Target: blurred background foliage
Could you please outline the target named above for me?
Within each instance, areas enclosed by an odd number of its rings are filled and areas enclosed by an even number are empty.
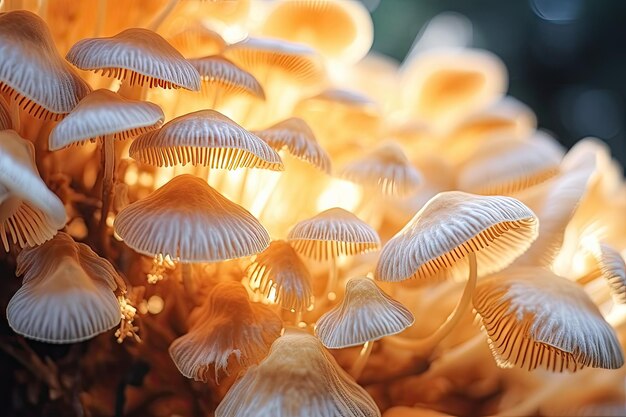
[[[509,94],[528,104],[536,113],[540,127],[553,133],[568,148],[584,136],[596,136],[611,145],[615,159],[626,165],[626,136],[625,132],[626,84],[626,1],[618,0],[362,0],[372,13],[375,30],[374,50],[402,60],[420,31],[432,18],[443,12],[458,13],[468,18],[473,31],[473,46],[486,49],[498,55],[506,64],[510,76]]]

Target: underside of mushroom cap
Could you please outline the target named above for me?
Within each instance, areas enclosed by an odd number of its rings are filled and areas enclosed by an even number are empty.
[[[22,286],[12,298],[7,307],[7,319],[12,329],[17,333],[31,339],[51,343],[74,343],[89,339],[114,327],[121,321],[120,309],[114,290],[118,288],[123,289],[123,281],[108,261],[98,256],[86,245],[74,242],[70,235],[60,232],[54,238],[35,248],[22,250],[17,260],[17,275],[24,275]]]
[[[297,252],[305,256],[318,260],[322,260],[344,256],[354,255],[380,249],[380,239],[377,233],[373,228],[353,214],[341,208],[332,208],[318,214],[311,218],[300,222],[293,227],[288,234],[287,239]]]
[[[327,312],[317,321],[315,330],[317,335],[326,347],[335,349],[359,345],[401,332],[413,324],[414,318],[411,312],[404,306],[387,295],[370,278],[353,278],[348,281],[344,298],[341,303]]]
[[[216,262],[256,254],[268,247],[270,240],[269,235],[260,223],[245,209],[227,199],[201,179],[188,174],[175,177],[166,184],[145,198],[129,205],[118,214],[114,223],[115,232],[134,250],[148,256],[167,255],[182,262]]]
[[[617,369],[623,365],[623,354],[618,340],[612,327],[607,323],[594,303],[580,286],[543,268],[514,268],[479,282],[473,300],[475,308],[481,318],[482,324],[490,339],[490,346],[499,365],[503,367],[517,366],[530,370],[541,368],[561,372],[565,370],[574,371],[585,366],[610,369]]]
[[[380,417],[380,412],[376,404],[367,392],[352,380],[325,349],[316,337],[298,330],[288,329],[283,336],[279,337],[272,345],[269,356],[258,365],[250,368],[230,389],[216,410],[215,417],[255,417],[270,416],[293,417],[311,416],[324,417]]]
[[[129,28],[110,38],[94,38],[84,39],[76,43],[68,52],[66,59],[80,69],[98,71],[124,81],[134,84],[142,85],[146,84],[151,87],[174,88],[183,88],[194,91],[200,90],[200,77],[196,69],[175,49],[164,39],[159,35],[151,30],[139,28]]]
[[[17,101],[20,107],[35,117],[47,119],[58,120],[73,109],[81,98],[89,93],[90,87],[73,70],[58,53],[50,32],[44,21],[38,16],[24,9],[0,14],[0,55],[2,59],[0,63],[0,92],[7,92],[11,99]]]
[[[83,144],[88,141],[103,140],[105,136],[111,135],[116,139],[123,140],[158,128],[164,120],[164,116],[160,107],[152,103],[127,99],[109,90],[101,89],[93,92],[82,99],[69,115],[59,122],[51,132],[49,138],[49,149],[53,151],[74,144]]]
[[[434,197],[415,215],[411,221],[383,247],[376,269],[376,279],[393,282],[401,281],[411,278],[427,279],[445,274],[454,277],[461,275],[465,276],[467,269],[465,262],[468,252],[476,253],[478,272],[480,276],[499,271],[507,266],[528,249],[538,233],[538,221],[534,213],[518,200],[509,197],[495,196],[479,196],[456,191],[440,193]]]
[[[144,134],[133,141],[129,151],[131,157],[143,163],[156,166],[168,166],[192,164],[224,169],[236,169],[241,167],[280,170],[284,168],[279,155],[268,145],[259,138],[219,112],[212,110],[202,110],[178,117],[165,124],[161,129]]]

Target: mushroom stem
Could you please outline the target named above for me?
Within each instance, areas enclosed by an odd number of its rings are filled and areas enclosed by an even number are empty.
[[[196,293],[192,275],[192,269],[191,264],[187,263],[182,263],[182,279],[183,285],[185,292],[189,298],[195,302],[195,295]]]
[[[160,26],[171,13],[177,4],[179,0],[170,0],[156,17],[148,26],[147,28],[155,32],[157,31]]]
[[[468,253],[469,267],[469,276],[464,291],[460,300],[454,310],[443,324],[432,334],[426,338],[418,339],[408,339],[400,337],[389,337],[385,339],[390,345],[402,348],[416,350],[423,352],[429,352],[448,336],[460,321],[471,302],[477,280],[477,266],[476,257],[474,252]]]
[[[349,373],[355,380],[359,379],[371,354],[374,343],[374,341],[367,341],[363,346],[357,359],[350,369]]]
[[[334,292],[337,285],[338,277],[338,269],[337,265],[336,258],[331,256],[330,261],[330,265],[328,278],[326,287],[325,289],[325,293],[329,301],[332,301],[334,296]]]
[[[107,219],[111,203],[112,192],[114,179],[115,161],[115,152],[114,139],[113,135],[107,135],[103,138],[102,151],[102,162],[103,166],[102,183],[102,201],[101,214],[99,226],[99,230],[103,248],[105,252],[108,250],[109,244],[107,229]]]
[[[13,130],[14,130],[19,133],[20,131],[20,110],[18,102],[16,99],[12,99],[11,101],[10,99],[10,114]]]
[[[585,285],[590,283],[599,278],[602,277],[602,273],[599,269],[595,269],[591,271],[580,277],[576,278],[576,282],[581,285]]]

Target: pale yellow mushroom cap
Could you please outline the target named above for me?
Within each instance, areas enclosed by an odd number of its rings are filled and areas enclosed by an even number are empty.
[[[216,32],[207,28],[202,22],[194,22],[177,31],[167,38],[168,42],[186,58],[192,58],[220,54],[227,46],[223,38]]]
[[[413,324],[414,318],[411,312],[399,302],[394,300],[380,289],[373,280],[366,278],[353,278],[348,281],[342,302],[320,317],[316,324],[316,334],[327,348],[341,348],[359,345],[401,332]]]
[[[54,127],[49,136],[49,149],[53,151],[75,144],[83,144],[89,140],[104,140],[104,136],[111,135],[116,139],[123,140],[158,128],[164,120],[164,116],[160,107],[152,103],[128,99],[108,90],[99,89],[84,97],[72,111],[72,112]]]
[[[477,272],[480,277],[501,270],[526,251],[537,236],[539,223],[533,212],[518,200],[509,197],[495,196],[479,196],[456,191],[438,193],[414,216],[412,220],[383,247],[376,269],[376,279],[393,282],[401,281],[411,278],[432,278],[444,273],[453,276],[464,274],[467,269],[463,262],[469,252],[475,252],[477,260]]]
[[[110,263],[96,254],[86,245],[74,242],[68,234],[60,231],[54,238],[37,247],[23,250],[18,257],[16,275],[23,275],[23,285],[12,298],[7,307],[7,317],[9,324],[14,331],[30,339],[51,343],[74,343],[89,339],[118,325],[121,318],[119,305],[114,291],[118,288],[124,289],[124,283]]]
[[[584,366],[613,369],[623,366],[623,353],[613,329],[604,319],[597,307],[581,287],[569,280],[557,276],[545,268],[514,268],[478,282],[473,300],[474,306],[490,339],[490,346],[499,365],[505,367],[516,366],[530,370],[541,368],[560,372],[566,370],[574,371]]]
[[[201,90],[203,94],[220,94],[220,97],[232,95],[245,95],[261,99],[265,99],[265,94],[262,87],[254,76],[241,68],[229,60],[219,55],[201,57],[188,60],[200,74],[202,86]]]
[[[143,199],[131,204],[118,213],[114,223],[115,232],[122,238],[129,247],[142,254],[150,256],[161,254],[187,263],[202,262],[213,262],[253,255],[262,251],[269,246],[270,236],[257,219],[242,207],[227,199],[201,179],[191,175],[185,174],[176,177]]]

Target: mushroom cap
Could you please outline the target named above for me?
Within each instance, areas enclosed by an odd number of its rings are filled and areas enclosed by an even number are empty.
[[[318,143],[312,130],[304,120],[296,117],[292,117],[277,123],[263,130],[252,132],[277,151],[285,149],[292,155],[297,158],[307,162],[326,173],[330,173],[331,169],[331,161],[330,157],[324,149]]]
[[[123,140],[158,128],[164,120],[164,116],[160,107],[152,103],[128,99],[106,89],[99,89],[84,97],[72,111],[72,112],[54,127],[49,136],[49,149],[53,151],[75,144],[83,144],[90,140],[103,140],[108,135],[113,135],[115,139]]]
[[[224,52],[224,56],[251,73],[259,80],[264,80],[270,71],[278,77],[282,83],[294,83],[304,87],[314,87],[325,81],[326,73],[320,56],[315,50],[307,46],[275,39],[255,38],[247,38],[247,39],[228,46]]]
[[[500,367],[518,366],[530,370],[540,367],[553,371],[576,370],[584,366],[614,369],[621,367],[624,361],[621,347],[613,329],[605,320],[594,303],[580,286],[568,280],[557,276],[545,268],[516,268],[480,281],[476,288],[473,300],[474,306],[481,318],[482,324],[490,339],[490,347]]]
[[[373,25],[371,17],[364,5],[359,2],[339,0],[315,0],[305,2],[299,1],[275,2],[268,14],[261,29],[263,34],[270,37],[309,45],[327,57],[349,62],[355,62],[363,58],[372,45],[373,39]]]
[[[223,38],[218,33],[208,29],[205,25],[198,21],[187,25],[179,31],[167,38],[168,42],[186,58],[193,57],[198,57],[219,54],[223,52],[227,45]]]
[[[538,220],[532,211],[518,200],[509,197],[495,196],[479,196],[456,191],[441,193],[432,198],[383,248],[376,269],[376,278],[383,281],[397,282],[412,278],[432,278],[446,272],[453,276],[464,274],[467,268],[462,262],[469,252],[475,252],[477,259],[477,272],[480,277],[501,270],[526,251],[538,234]]]
[[[33,246],[40,244],[53,237],[66,224],[66,213],[62,202],[54,193],[50,191],[40,177],[35,164],[33,143],[21,138],[14,130],[0,131],[0,239],[6,251],[9,251],[9,234],[14,244],[18,243],[20,247]]]
[[[598,269],[609,285],[610,290],[616,301],[622,304],[626,304],[626,264],[620,253],[610,245],[604,243],[600,243],[591,248],[591,252],[596,261]]]
[[[242,207],[227,199],[201,179],[185,173],[174,178],[145,198],[131,204],[119,212],[114,222],[115,231],[129,247],[142,254],[152,256],[159,254],[166,255],[185,263],[204,262],[213,262],[253,255],[262,251],[269,246],[270,237],[258,220]]]
[[[206,382],[210,377],[210,369],[214,370],[216,381],[221,371],[228,373],[229,359],[233,355],[240,366],[245,368],[260,361],[266,356],[273,341],[281,335],[282,321],[269,307],[256,303],[250,303],[246,290],[239,282],[219,282],[212,290],[203,305],[194,313],[196,319],[189,332],[173,341],[169,348],[170,356],[181,373],[188,378]]]
[[[374,188],[387,195],[397,195],[403,197],[415,193],[423,181],[422,175],[410,162],[399,145],[393,142],[388,142],[378,147],[368,154],[349,163],[344,167],[340,174],[342,178],[369,188]]]
[[[160,129],[146,133],[135,139],[128,150],[131,157],[143,163],[161,167],[187,164],[208,166],[212,168],[235,169],[243,167],[276,170],[283,170],[283,165],[279,155],[265,142],[239,125],[229,118],[214,110],[201,110],[175,118],[168,122]]]
[[[266,298],[272,300],[285,309],[302,312],[312,305],[313,299],[310,273],[293,248],[286,242],[282,240],[276,240],[271,242],[266,250],[258,254],[254,260],[248,267],[246,271],[249,279],[249,285],[251,289],[259,291]]]
[[[0,63],[0,92],[7,92],[21,107],[35,117],[58,120],[73,109],[80,99],[89,93],[90,88],[74,71],[58,53],[50,32],[44,21],[38,16],[23,9],[0,14],[0,55],[2,59]]]
[[[322,212],[311,218],[302,221],[297,224],[289,231],[287,240],[299,254],[318,260],[323,260],[337,257],[341,255],[348,256],[380,249],[380,239],[377,233],[373,228],[353,214],[341,208],[332,208]]]
[[[16,275],[24,275],[22,286],[11,299],[7,308],[7,319],[12,329],[17,333],[31,339],[51,343],[74,343],[89,339],[118,325],[120,321],[120,308],[114,292],[118,287],[123,288],[123,282],[110,263],[96,254],[86,245],[74,242],[68,234],[60,231],[54,238],[34,248],[25,249],[18,255]]]
[[[559,168],[563,153],[559,147],[554,146],[553,139],[541,132],[537,132],[534,137],[524,140],[511,140],[509,136],[504,136],[487,141],[477,148],[473,156],[461,169],[458,174],[458,188],[464,191],[477,194],[490,195],[511,195],[546,181],[559,173]]]
[[[8,105],[4,99],[0,95],[0,130],[5,130],[12,129],[12,121]]]
[[[102,71],[103,75],[110,75],[121,80],[129,80],[131,85],[136,84],[142,85],[146,83],[151,87],[158,86],[164,88],[183,88],[194,91],[200,90],[200,77],[196,69],[175,49],[164,39],[159,35],[151,30],[139,28],[129,28],[112,37],[106,38],[90,38],[79,41],[68,52],[66,59],[82,70]]]
[[[316,337],[294,329],[287,329],[284,335],[280,337],[272,344],[269,355],[258,365],[252,367],[233,385],[215,411],[215,417],[253,417],[270,416],[293,417],[311,416],[326,417],[377,417],[381,414],[371,396],[361,387],[341,368]]]
[[[380,289],[373,280],[365,277],[351,279],[347,282],[345,295],[342,302],[324,314],[317,322],[315,330],[318,337],[326,347],[335,349],[359,345],[401,332],[413,324],[414,318],[411,312],[399,302],[394,300]]]
[[[254,76],[222,56],[215,55],[191,59],[189,61],[196,69],[200,75],[202,84],[202,91],[209,90],[211,94],[215,94],[214,89],[220,92],[216,94],[229,95],[234,95],[241,94],[250,96],[261,99],[265,99],[265,94],[262,87]]]

